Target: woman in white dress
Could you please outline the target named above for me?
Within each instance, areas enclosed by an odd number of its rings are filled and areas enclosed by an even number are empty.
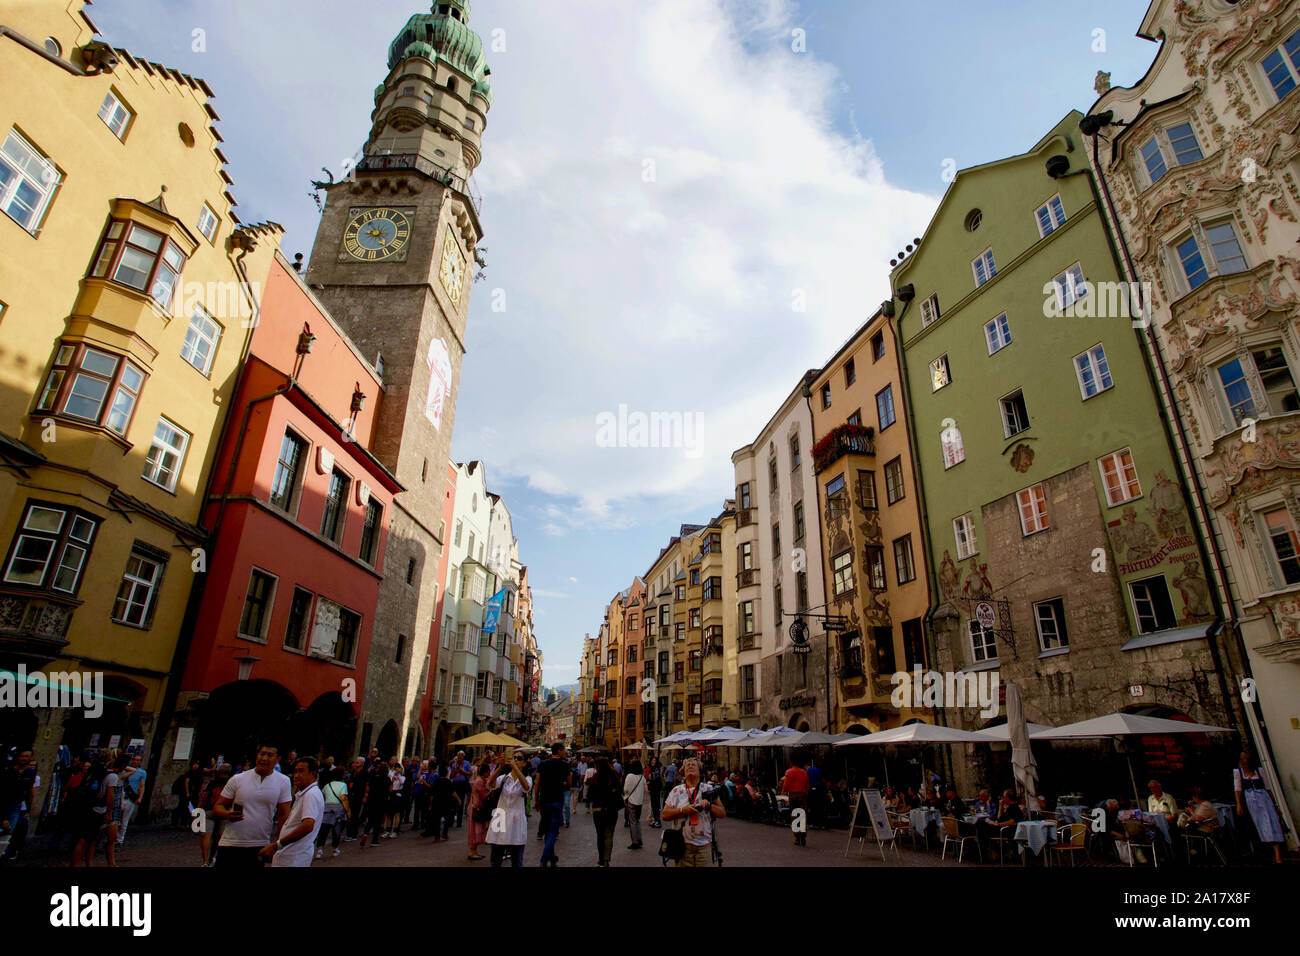
[[[524,796],[531,791],[532,782],[525,772],[526,763],[522,753],[515,753],[511,760],[502,762],[492,773],[488,783],[490,789],[500,788],[501,792],[492,819],[488,825],[487,843],[490,847],[490,867],[497,868],[501,867],[504,854],[510,854],[512,867],[521,867],[524,848],[527,842],[528,827],[524,804]]]

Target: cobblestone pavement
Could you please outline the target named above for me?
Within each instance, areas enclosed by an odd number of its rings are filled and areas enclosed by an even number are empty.
[[[726,867],[841,867],[882,866],[881,853],[869,837],[863,848],[855,841],[846,859],[847,830],[811,830],[807,835],[807,847],[797,847],[788,829],[727,818],[719,823],[717,837]],[[488,867],[489,860],[469,861],[465,828],[453,828],[447,843],[421,837],[416,829],[404,829],[397,838],[381,840],[378,846],[362,849],[359,841],[340,843],[341,855],[334,858],[327,844],[324,858],[313,862],[315,868],[388,867]],[[157,827],[132,828],[117,855],[121,867],[200,867],[199,837],[186,830]],[[557,846],[558,866],[595,866],[597,858],[595,830],[591,815],[580,807],[568,828],[561,828]],[[661,867],[657,852],[661,831],[642,822],[643,850],[629,850],[630,832],[620,824],[615,833],[611,867]],[[42,836],[30,841],[21,861],[10,866],[66,866],[70,854],[46,847]],[[899,854],[889,853],[890,865],[917,866],[979,865],[957,863],[952,853],[942,862],[938,848],[932,851],[911,850],[905,843]],[[530,840],[524,851],[524,866],[538,866],[543,842],[535,838],[539,819],[535,812],[530,818]],[[106,865],[102,847],[95,856],[95,866]],[[478,851],[488,857],[487,846]]]

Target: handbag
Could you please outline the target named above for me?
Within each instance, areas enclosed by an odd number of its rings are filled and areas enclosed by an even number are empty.
[[[680,828],[668,828],[663,830],[659,850],[659,855],[662,859],[676,861],[681,860],[685,854],[685,840]]]
[[[473,822],[483,824],[489,823],[498,804],[501,788],[497,787],[493,789],[478,808],[472,811],[471,818]]]

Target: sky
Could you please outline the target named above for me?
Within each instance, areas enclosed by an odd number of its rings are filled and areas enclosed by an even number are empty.
[[[1147,71],[1158,46],[1135,37],[1147,0],[1094,0],[1086,5],[1020,0],[910,0],[474,0],[469,23],[485,40],[494,94],[475,180],[482,195],[486,277],[473,286],[452,449],[454,460],[483,459],[490,489],[506,497],[534,593],[534,618],[547,686],[576,680],[583,635],[597,632],[608,600],[647,568],[682,523],[707,523],[735,493],[731,453],[753,439],[806,370],[822,365],[889,294],[888,261],[926,227],[952,172],[1027,150],[1071,109],[1088,109],[1099,69],[1127,87]],[[430,8],[416,0],[99,0],[88,11],[108,42],[208,81],[242,220],[285,225],[283,253],[309,255],[319,215],[308,184],[357,154],[368,132],[374,89],[386,76],[386,48],[410,16]],[[658,442],[636,432],[636,416],[656,413],[673,425]]]

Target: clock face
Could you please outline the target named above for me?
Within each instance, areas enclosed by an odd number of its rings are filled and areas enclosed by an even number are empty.
[[[465,272],[465,259],[450,229],[448,229],[444,239],[442,260],[439,274],[442,285],[453,304],[459,305],[463,289]]]
[[[343,237],[344,257],[362,261],[380,261],[405,257],[411,231],[410,211],[386,207],[353,209]]]

